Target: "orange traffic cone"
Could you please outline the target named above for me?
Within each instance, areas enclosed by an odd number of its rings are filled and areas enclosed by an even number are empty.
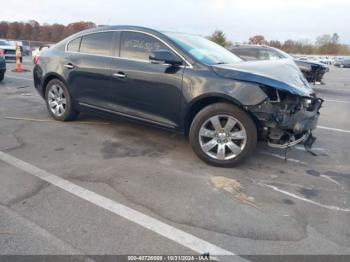
[[[22,66],[20,62],[20,59],[16,59],[16,72],[22,72]]]
[[[16,51],[16,72],[22,72],[22,67],[20,59],[21,54],[19,46],[17,44]]]

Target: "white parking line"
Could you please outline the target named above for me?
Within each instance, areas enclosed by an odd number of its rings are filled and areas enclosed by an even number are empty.
[[[284,160],[286,159],[287,161],[301,164],[305,164],[307,163],[300,160],[287,157],[287,159],[283,156],[278,154],[270,153],[271,152],[260,151],[261,154],[271,156]]]
[[[235,254],[190,234],[176,228],[158,220],[110,199],[93,192],[55,175],[30,164],[1,151],[0,152],[0,159],[8,164],[24,171],[70,193],[95,205],[105,209],[126,219],[152,231],[181,245],[190,249],[200,254],[208,253],[212,255],[235,255]],[[238,257],[236,257],[238,260],[247,261]]]
[[[335,91],[349,91],[350,89],[335,88],[330,88],[326,90]],[[320,87],[314,86],[313,89],[315,89],[317,91],[321,91],[325,90],[324,87]]]
[[[306,151],[306,150],[304,146],[300,146],[298,145],[293,148],[297,149],[295,150]],[[312,147],[312,151],[325,151],[325,149],[323,148],[316,147]]]
[[[350,104],[350,101],[339,100],[329,99],[324,99],[324,101],[328,102],[343,103]]]
[[[264,183],[258,183],[261,185],[272,189],[278,192],[283,194],[308,203],[324,208],[331,210],[346,212],[350,212],[350,209],[348,208],[342,208],[337,206],[325,205],[315,201],[299,196],[295,194],[281,189],[275,186],[266,184]]]
[[[33,81],[33,79],[31,78],[21,77],[17,76],[5,75],[6,78],[13,78],[25,80]]]
[[[340,132],[345,133],[350,133],[350,130],[341,129],[328,127],[322,126],[317,126],[317,128],[328,130]]]

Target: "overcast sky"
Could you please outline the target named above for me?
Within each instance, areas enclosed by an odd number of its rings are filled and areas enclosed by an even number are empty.
[[[0,8],[0,19],[9,21],[34,19],[41,23],[61,23],[66,24],[76,21],[91,21],[97,24],[113,24],[117,25],[124,24],[145,26],[163,30],[179,31],[203,35],[208,35],[216,29],[220,29],[224,31],[229,39],[236,42],[247,41],[250,36],[257,34],[263,34],[268,41],[273,39],[282,40],[290,39],[301,40],[308,39],[313,42],[317,36],[337,32],[340,36],[341,42],[350,44],[350,0],[220,0],[87,0],[10,0]]]

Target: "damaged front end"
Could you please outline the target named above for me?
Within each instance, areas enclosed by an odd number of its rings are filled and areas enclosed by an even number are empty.
[[[307,97],[293,94],[270,87],[266,86],[260,86],[267,96],[267,98],[260,104],[247,108],[256,118],[259,123],[261,139],[268,141],[269,146],[277,148],[287,148],[300,143],[303,143],[307,149],[311,149],[313,143],[315,142],[316,138],[312,136],[312,131],[316,128],[318,120],[320,114],[319,111],[324,101],[313,94]]]

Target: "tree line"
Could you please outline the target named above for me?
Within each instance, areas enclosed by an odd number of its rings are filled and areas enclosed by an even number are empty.
[[[257,35],[250,37],[248,41],[247,41],[242,44],[248,44],[265,45],[277,48],[282,50],[288,53],[297,54],[312,54],[335,55],[350,55],[350,50],[349,46],[339,43],[340,36],[336,33],[332,34],[334,35],[325,34],[321,36],[317,37],[316,41],[313,43],[307,40],[303,40],[297,41],[289,39],[283,42],[277,40],[273,40],[267,41],[263,35]],[[207,38],[229,49],[234,44],[226,38],[225,33],[217,29],[212,35]]]
[[[96,26],[96,23],[83,21],[71,23],[66,25],[56,23],[54,24],[39,24],[36,20],[31,20],[27,22],[10,22],[4,21],[0,22],[0,38],[15,40],[26,40],[55,43],[76,32]],[[326,34],[321,36],[316,39],[315,43],[312,43],[307,40],[297,41],[290,39],[283,42],[276,40],[266,40],[263,35],[256,35],[249,38],[249,40],[243,44],[260,44],[275,47],[289,53],[300,54],[317,54],[340,55],[350,55],[350,47],[339,42],[340,37],[336,32],[332,35]],[[224,33],[220,30],[216,30],[212,35],[207,38],[227,48],[235,44],[233,42],[228,40]]]
[[[28,40],[54,43],[59,41],[70,35],[80,31],[89,28],[97,26],[95,23],[82,21],[78,22],[71,23],[67,25],[59,24],[58,23],[52,24],[39,24],[36,20],[32,20],[27,22],[10,22],[4,21],[0,22],[0,38],[15,40]]]

